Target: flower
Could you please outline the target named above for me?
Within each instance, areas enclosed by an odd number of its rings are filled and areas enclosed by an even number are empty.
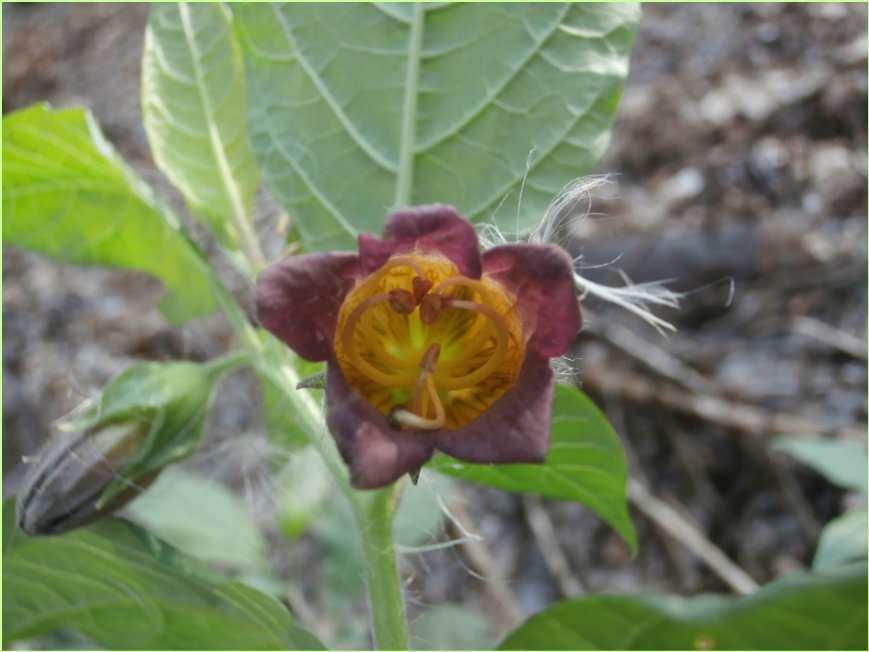
[[[388,216],[383,239],[365,233],[359,237],[359,254],[338,252],[292,256],[267,268],[258,278],[256,296],[260,323],[306,360],[328,362],[326,382],[326,419],[356,488],[379,488],[420,467],[437,449],[464,461],[483,463],[543,462],[548,449],[554,378],[548,359],[562,355],[574,340],[581,324],[571,259],[560,247],[547,244],[514,244],[495,247],[481,254],[474,228],[449,205],[429,205],[400,210]]]

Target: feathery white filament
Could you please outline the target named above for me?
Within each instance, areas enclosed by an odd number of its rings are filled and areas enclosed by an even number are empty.
[[[668,289],[665,285],[669,280],[663,280],[634,284],[622,273],[626,285],[619,287],[609,286],[590,281],[574,270],[574,282],[581,298],[589,295],[619,306],[641,318],[663,335],[666,331],[676,331],[674,325],[650,311],[650,306],[678,308],[682,294]],[[591,193],[611,183],[610,175],[602,175],[574,179],[560,191],[549,205],[540,221],[527,238],[528,243],[565,245],[570,224],[589,215],[591,207]],[[491,221],[478,225],[479,238],[484,247],[489,248],[519,240],[518,235],[511,239]],[[579,258],[574,260],[575,269]]]

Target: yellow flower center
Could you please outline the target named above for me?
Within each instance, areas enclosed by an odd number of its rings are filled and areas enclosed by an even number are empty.
[[[338,362],[350,385],[398,427],[427,430],[460,428],[477,418],[514,384],[524,360],[525,340],[514,297],[499,283],[487,277],[476,280],[461,275],[455,265],[443,256],[414,253],[392,256],[386,264],[361,282],[347,295],[340,309],[334,345]]]

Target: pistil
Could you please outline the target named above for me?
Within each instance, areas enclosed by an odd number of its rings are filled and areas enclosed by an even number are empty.
[[[433,376],[440,352],[440,343],[434,343],[427,349],[420,362],[420,374],[417,380],[415,392],[409,404],[410,409],[400,408],[393,410],[391,416],[392,420],[400,426],[413,429],[434,430],[442,428],[446,419],[445,411],[437,391]],[[434,406],[435,416],[432,420],[425,416],[428,412],[429,402]]]

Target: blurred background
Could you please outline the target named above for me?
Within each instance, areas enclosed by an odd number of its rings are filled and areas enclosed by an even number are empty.
[[[589,300],[584,305],[586,325],[572,353],[576,381],[606,413],[624,442],[630,461],[632,510],[641,545],[633,560],[617,535],[580,505],[551,502],[450,482],[427,473],[398,526],[413,633],[421,647],[469,647],[491,644],[516,623],[556,599],[601,591],[732,592],[810,565],[823,524],[862,500],[769,446],[774,437],[808,436],[866,442],[867,160],[866,6],[861,4],[650,5],[645,8],[609,152],[597,171],[610,179],[592,195],[587,216],[573,224],[567,244],[592,280],[620,284],[619,269],[638,282],[672,278],[672,287],[686,293],[681,311],[661,311],[679,330],[665,337],[626,312]],[[221,383],[202,452],[134,505],[132,517],[157,529],[172,542],[277,595],[314,631],[340,645],[365,645],[367,622],[359,570],[341,510],[305,453],[290,455],[270,437],[256,378],[239,371]],[[13,493],[23,471],[22,458],[33,454],[51,431],[51,424],[135,360],[206,359],[232,347],[232,335],[219,316],[170,329],[158,311],[159,283],[136,273],[65,266],[26,251],[3,249],[3,495]],[[90,106],[110,141],[143,177],[181,210],[182,200],[154,168],[141,122],[139,69],[147,4],[3,4],[3,113],[37,103]],[[279,248],[280,209],[262,192],[256,223],[263,240]],[[250,288],[236,279],[233,290],[250,305]],[[202,515],[190,522],[191,501]],[[220,261],[214,243],[202,243]]]

